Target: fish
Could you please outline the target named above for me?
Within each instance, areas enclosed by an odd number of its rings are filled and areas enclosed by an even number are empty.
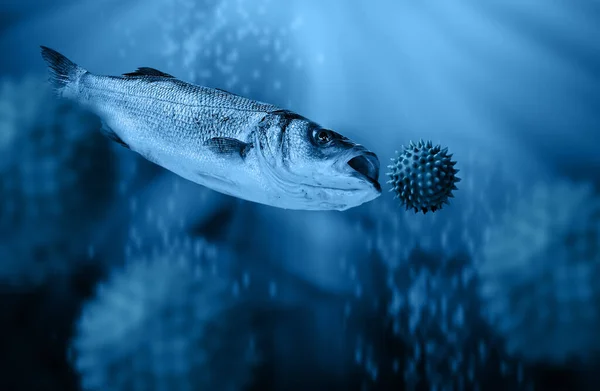
[[[50,82],[57,96],[76,103],[99,117],[102,123],[102,132],[113,141],[139,154],[146,159],[186,179],[227,195],[262,204],[293,210],[345,210],[373,200],[381,194],[381,187],[378,181],[380,164],[377,155],[363,146],[294,112],[268,103],[264,103],[222,90],[188,83],[154,68],[143,67],[120,76],[108,76],[93,74],[53,49],[41,45],[41,54],[50,72]]]

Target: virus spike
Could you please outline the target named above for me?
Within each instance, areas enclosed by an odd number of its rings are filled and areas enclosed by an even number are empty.
[[[456,162],[451,160],[452,155],[447,153],[449,148],[443,148],[439,145],[434,146],[431,140],[424,141],[420,138],[418,142],[409,141],[408,147],[402,146],[402,152],[392,159],[392,165],[387,167],[391,170],[388,174],[392,179],[388,182],[400,200],[407,210],[412,209],[416,212],[420,211],[424,213],[441,209],[443,204],[448,202],[448,197],[453,197],[452,191],[457,189],[455,185],[461,180],[454,175],[459,171],[454,168]]]

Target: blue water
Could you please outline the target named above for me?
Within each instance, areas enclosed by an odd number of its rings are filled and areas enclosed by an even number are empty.
[[[600,5],[594,1],[440,1],[275,0],[4,0],[0,6],[0,273],[0,390],[600,390],[600,153]],[[294,110],[367,146],[378,154],[383,166],[409,141],[430,140],[450,149],[462,179],[449,207],[424,215],[405,211],[388,191],[384,169],[380,176],[385,193],[375,201],[344,212],[287,211],[231,198],[186,181],[102,137],[97,118],[51,96],[38,45],[53,47],[94,73],[118,75],[148,65],[191,82],[219,88]]]

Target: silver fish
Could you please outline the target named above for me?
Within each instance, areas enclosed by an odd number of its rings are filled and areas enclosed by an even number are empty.
[[[75,101],[99,116],[103,123],[103,130],[108,137],[153,162],[189,180],[226,194],[255,202],[288,209],[321,210],[344,210],[372,200],[382,194],[378,179],[380,162],[375,154],[334,131],[326,129],[300,115],[273,105],[252,100],[228,92],[187,83],[153,68],[141,68],[121,76],[103,76],[92,74],[54,50],[42,46],[42,56],[48,64],[51,72],[51,81],[58,95]]]

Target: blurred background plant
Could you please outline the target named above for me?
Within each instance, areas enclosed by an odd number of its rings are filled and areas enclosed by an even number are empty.
[[[495,226],[490,227],[477,269],[482,281],[481,292],[489,318],[496,331],[506,339],[506,348],[512,354],[530,361],[552,362],[562,364],[575,360],[587,360],[598,356],[600,348],[600,287],[596,282],[600,267],[600,199],[589,184],[581,184],[555,180],[548,184],[539,183],[510,210],[503,217]]]
[[[481,315],[481,304],[477,294],[478,280],[470,257],[461,253],[450,257],[416,248],[396,266],[390,269],[378,251],[373,253],[372,260],[379,268],[379,284],[386,287],[379,295],[365,295],[348,305],[349,322],[356,330],[355,361],[367,374],[366,388],[376,390],[401,389],[411,390],[430,389],[524,389],[534,389],[531,375],[521,363],[505,354],[501,341],[487,326]]]
[[[72,349],[74,365],[81,376],[82,388],[88,390],[130,390],[134,389],[157,390],[240,390],[250,381],[253,364],[259,360],[251,330],[249,307],[241,300],[237,300],[226,277],[218,273],[216,249],[199,240],[185,240],[158,254],[151,254],[148,259],[131,259],[122,270],[115,271],[107,282],[98,286],[96,297],[85,305],[77,325]]]
[[[56,100],[42,78],[30,78],[17,81],[5,79],[0,84],[0,187],[2,195],[2,213],[0,217],[0,232],[3,238],[0,248],[2,263],[0,267],[0,281],[5,285],[22,286],[41,284],[58,274],[66,273],[76,267],[71,258],[86,258],[87,239],[96,222],[111,201],[116,174],[109,144],[98,132],[100,124],[98,119],[66,102]]]

